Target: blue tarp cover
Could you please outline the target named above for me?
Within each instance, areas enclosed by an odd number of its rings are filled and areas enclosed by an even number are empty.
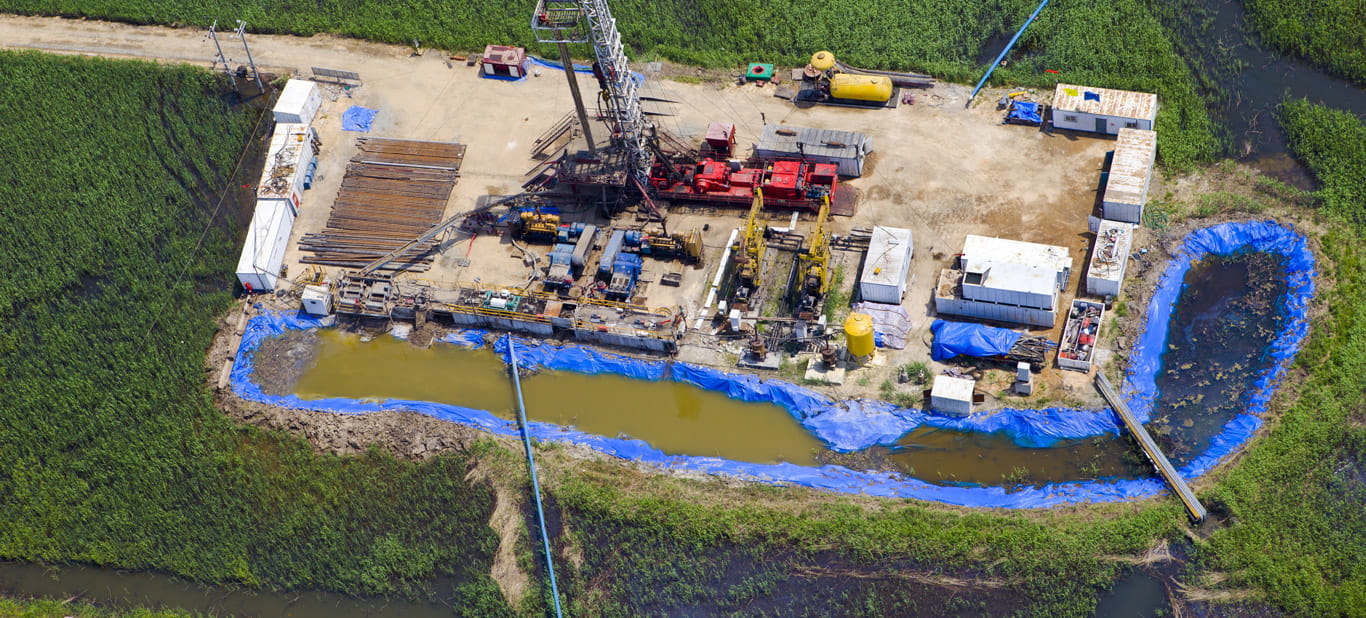
[[[838,400],[787,382],[672,361],[648,361],[572,345],[564,346],[506,336],[499,337],[492,348],[506,360],[509,346],[516,345],[519,362],[526,366],[591,374],[611,373],[644,380],[670,380],[720,392],[739,400],[771,402],[786,409],[794,419],[833,450],[845,452],[895,443],[901,436],[922,426],[1005,435],[1021,446],[1044,448],[1061,441],[1119,432],[1119,420],[1108,410],[1054,409],[985,411],[957,419],[874,400]],[[1125,391],[1131,405],[1143,419],[1150,413],[1171,311],[1191,262],[1209,254],[1225,255],[1247,250],[1285,255],[1289,285],[1282,328],[1268,352],[1276,363],[1258,380],[1247,411],[1226,425],[1206,451],[1179,471],[1188,478],[1199,476],[1245,444],[1257,427],[1275,386],[1308,330],[1306,312],[1313,293],[1314,259],[1304,238],[1292,229],[1268,222],[1222,224],[1190,233],[1176,254],[1150,304],[1146,328],[1133,350]],[[892,472],[856,471],[838,466],[809,467],[790,464],[759,464],[709,457],[668,455],[639,440],[602,437],[546,423],[531,422],[527,430],[534,439],[577,443],[617,457],[674,469],[723,474],[764,482],[792,484],[839,492],[930,500],[966,506],[1032,508],[1079,502],[1127,501],[1157,495],[1165,489],[1158,478],[1053,483],[1040,487],[941,486]],[[485,411],[419,401],[390,400],[379,403],[340,398],[313,400],[264,394],[251,380],[252,356],[260,341],[292,329],[318,328],[330,324],[305,315],[264,313],[251,318],[231,374],[234,391],[241,398],[291,408],[351,414],[388,410],[409,410],[508,436],[518,435],[516,424]],[[461,330],[443,340],[468,347],[482,347],[486,332]]]
[[[1039,104],[1034,102],[1013,101],[1009,112],[1006,118],[1025,121],[1037,124],[1042,124],[1042,117],[1039,111]]]
[[[1022,335],[1012,330],[979,324],[936,320],[931,327],[934,338],[931,350],[933,360],[942,362],[960,355],[974,357],[1001,356],[1007,354]]]
[[[375,110],[353,105],[343,112],[342,126],[343,130],[350,131],[368,132],[371,128],[373,120],[378,111]]]

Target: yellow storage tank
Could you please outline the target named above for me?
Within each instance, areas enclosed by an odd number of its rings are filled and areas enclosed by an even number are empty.
[[[828,51],[818,51],[812,55],[810,63],[812,67],[820,71],[824,71],[833,68],[835,61],[833,54]]]
[[[873,353],[875,346],[875,341],[872,318],[868,314],[851,313],[844,323],[848,352],[854,356],[867,356]]]
[[[886,102],[892,96],[893,88],[891,79],[885,76],[876,76],[839,74],[830,79],[830,94],[832,98],[851,100],[878,102]]]

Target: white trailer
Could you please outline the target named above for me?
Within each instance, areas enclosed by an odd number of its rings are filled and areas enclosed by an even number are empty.
[[[1126,128],[1119,131],[1106,179],[1102,201],[1102,216],[1106,219],[1131,223],[1141,223],[1143,210],[1146,203],[1157,150],[1156,132],[1147,130]]]
[[[1133,232],[1136,226],[1131,223],[1102,220],[1097,231],[1097,236],[1087,270],[1086,281],[1086,289],[1088,294],[1099,297],[1109,296],[1119,297],[1132,245]]]
[[[273,110],[273,115],[276,123],[289,123],[311,125],[321,107],[322,99],[320,88],[316,82],[307,80],[289,79],[282,91]]]
[[[276,127],[266,154],[264,167],[257,189],[258,206],[263,201],[273,201],[288,204],[296,216],[300,206],[304,190],[303,186],[308,165],[315,153],[314,147],[316,135],[312,128],[302,124],[281,124]]]
[[[243,287],[253,292],[270,292],[278,287],[282,265],[295,217],[292,211],[284,204],[272,201],[264,204],[259,202],[250,224],[236,273]]]
[[[899,305],[905,292],[913,255],[913,244],[912,233],[910,229],[875,226],[864,258],[859,286],[861,298],[866,301]]]
[[[1065,290],[1070,277],[1072,260],[1067,248],[1012,240],[969,235],[965,242],[959,268],[943,270],[935,288],[935,311],[941,314],[1052,327],[1061,291]]]
[[[1091,87],[1060,83],[1056,87],[1052,103],[1051,125],[1058,128],[1114,135],[1124,128],[1153,130],[1158,107],[1156,94]]]

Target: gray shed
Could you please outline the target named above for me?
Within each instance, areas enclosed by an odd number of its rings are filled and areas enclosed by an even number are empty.
[[[808,161],[814,163],[832,163],[837,165],[840,176],[857,177],[862,176],[864,159],[873,149],[872,139],[864,134],[855,132],[768,124],[764,127],[762,135],[756,147],[756,156],[763,160],[787,159]]]

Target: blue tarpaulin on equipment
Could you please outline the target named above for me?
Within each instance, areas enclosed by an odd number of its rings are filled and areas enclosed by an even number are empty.
[[[343,113],[342,126],[343,130],[350,131],[368,132],[371,128],[374,117],[378,111],[358,106],[351,106]]]
[[[1042,124],[1042,117],[1039,110],[1039,104],[1035,102],[1013,101],[1007,116],[1008,120],[1018,120],[1035,124]]]
[[[492,347],[506,359],[509,345],[516,345],[518,360],[525,366],[590,374],[609,373],[645,380],[669,380],[723,393],[734,399],[774,403],[786,409],[805,428],[835,451],[856,451],[875,445],[893,445],[901,436],[920,427],[1002,434],[1024,447],[1046,448],[1060,441],[1120,432],[1120,423],[1112,412],[1061,408],[1038,410],[990,410],[963,417],[948,417],[874,400],[836,400],[796,384],[679,362],[645,360],[572,345],[558,345],[504,335]],[[1289,282],[1281,331],[1267,352],[1277,361],[1257,382],[1246,412],[1227,424],[1204,452],[1179,471],[1186,478],[1198,477],[1246,443],[1258,426],[1274,387],[1308,331],[1307,309],[1313,293],[1314,259],[1303,236],[1274,222],[1228,223],[1191,232],[1178,251],[1151,301],[1145,330],[1133,349],[1125,392],[1141,419],[1150,414],[1171,314],[1190,264],[1208,254],[1226,255],[1240,251],[1264,251],[1285,256]],[[1165,488],[1157,478],[1053,483],[1038,487],[941,486],[893,472],[857,471],[839,466],[808,467],[791,464],[758,464],[711,457],[669,455],[639,440],[603,437],[545,423],[531,422],[527,432],[536,440],[555,440],[586,446],[607,454],[662,467],[857,494],[922,499],[967,506],[1033,508],[1080,502],[1128,501],[1160,494]],[[297,409],[356,414],[387,410],[408,410],[506,435],[517,435],[516,424],[484,411],[420,401],[390,400],[378,403],[339,398],[312,400],[266,394],[251,381],[252,355],[263,339],[291,330],[323,327],[329,323],[304,315],[265,312],[250,319],[231,376],[234,392],[244,399]],[[461,330],[442,341],[474,347],[482,345],[486,332]]]
[[[974,357],[1002,356],[1008,353],[1022,335],[1012,330],[971,323],[936,320],[930,328],[935,337],[931,350],[933,360],[942,362],[960,355]]]

